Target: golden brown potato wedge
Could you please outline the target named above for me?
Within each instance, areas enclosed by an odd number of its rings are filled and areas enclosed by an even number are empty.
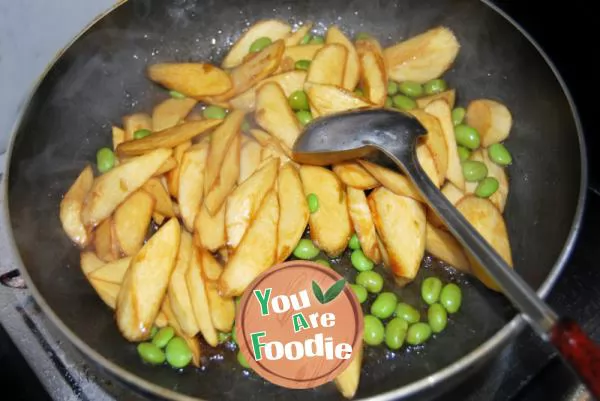
[[[206,291],[211,314],[211,317],[214,327],[218,330],[226,333],[231,331],[234,323],[235,315],[235,303],[232,297],[222,297],[219,293],[218,286],[218,282],[210,280],[205,280]]]
[[[235,188],[236,181],[239,176],[239,161],[241,137],[240,135],[236,135],[233,139],[225,157],[220,173],[219,179],[210,191],[205,197],[205,206],[211,214],[217,213],[221,208],[230,192]]]
[[[112,283],[100,280],[90,278],[89,281],[92,286],[104,303],[112,309],[115,309],[120,288],[119,284]]]
[[[151,178],[144,184],[142,188],[147,192],[154,198],[155,202],[155,212],[167,217],[175,217],[172,201],[165,187],[158,178]]]
[[[485,164],[488,170],[488,177],[492,177],[497,179],[499,184],[497,191],[488,198],[498,209],[503,214],[507,199],[509,190],[509,184],[506,172],[503,167],[500,166],[490,160],[487,150],[481,148],[471,153],[470,160],[479,161]],[[477,182],[466,182],[466,193],[471,194],[475,192],[478,184]]]
[[[230,100],[231,107],[246,111],[251,111],[255,109],[256,99],[256,92],[259,87],[267,83],[272,82],[277,83],[284,91],[286,98],[293,92],[303,89],[307,75],[307,71],[295,70],[274,75],[261,81],[254,87],[238,95]]]
[[[289,105],[288,101],[282,89],[275,83],[267,83],[259,88],[257,92],[257,101],[255,117],[257,124],[282,142],[286,146],[291,149],[301,131],[301,126],[296,116]]]
[[[262,148],[260,144],[253,139],[247,141],[241,146],[240,155],[240,173],[237,181],[238,185],[242,183],[255,172],[258,167],[261,163],[262,157],[261,159]]]
[[[83,208],[86,196],[92,187],[94,179],[92,167],[88,165],[82,171],[64,196],[60,204],[60,219],[63,229],[71,240],[81,247],[85,247],[91,240],[91,232],[84,225],[81,218],[81,212]]]
[[[244,59],[249,53],[250,47],[255,40],[264,37],[268,37],[274,42],[280,39],[285,39],[290,36],[291,29],[290,25],[282,21],[271,19],[273,20],[268,20],[260,21],[251,26],[236,42],[231,48],[229,52],[225,57],[222,64],[223,68],[227,68],[227,69],[235,67],[242,63]],[[303,39],[301,36],[299,40]]]
[[[117,208],[114,214],[113,221],[113,228],[116,240],[124,254],[128,256],[134,255],[141,249],[149,227],[154,207],[155,199],[145,191],[141,190],[134,193]]]
[[[408,178],[401,174],[379,165],[359,158],[358,163],[363,167],[385,187],[396,194],[403,196],[407,196],[422,202],[422,198],[417,190]]]
[[[125,130],[119,127],[113,126],[112,128],[112,132],[113,150],[116,150],[117,146],[121,143],[125,141]]]
[[[147,71],[149,78],[153,81],[160,84],[169,89],[177,91],[189,97],[197,99],[201,99],[206,96],[212,96],[221,94],[226,92],[232,87],[232,83],[227,73],[219,68],[210,64],[202,63],[164,63],[151,65]]]
[[[204,205],[201,206],[197,215],[194,227],[195,234],[194,239],[196,246],[205,248],[213,252],[217,251],[221,247],[225,246],[226,242],[225,219],[225,212],[226,204],[224,203],[217,213],[212,216]]]
[[[112,225],[112,217],[109,217],[102,222],[96,229],[94,235],[94,246],[96,253],[100,259],[106,262],[110,262],[115,260],[119,257],[118,253],[115,253],[113,247],[113,242],[117,242],[113,240]]]
[[[153,131],[156,132],[171,128],[183,121],[197,103],[197,100],[190,98],[181,99],[169,98],[160,103],[154,107],[152,117],[153,127]]]
[[[333,380],[337,388],[344,397],[348,399],[352,399],[356,393],[359,384],[363,355],[363,346],[361,342],[358,350],[355,350],[356,354],[348,367],[339,375]]]
[[[373,105],[367,102],[353,93],[332,85],[307,84],[306,89],[310,104],[312,109],[316,110],[320,116],[324,116],[344,111],[373,107]]]
[[[449,202],[454,205],[466,194],[448,181],[444,185],[441,189],[442,194],[446,197]],[[428,222],[437,228],[445,228],[445,225],[439,217],[435,213],[432,209],[428,209],[427,218]]]
[[[165,216],[159,213],[155,212],[154,212],[152,216],[153,221],[158,225],[161,226],[165,218]]]
[[[420,203],[411,198],[397,195],[385,188],[377,188],[368,197],[369,205],[378,234],[387,252],[389,260],[388,265],[400,285],[414,279],[419,269],[425,251],[426,233],[426,218],[424,206]]]
[[[311,237],[317,246],[332,257],[339,255],[345,249],[352,234],[352,229],[347,205],[346,194],[342,184],[335,174],[326,168],[306,165],[302,165],[299,169],[305,195],[314,194],[318,197],[319,209],[310,215],[309,220]]]
[[[189,348],[192,353],[192,365],[195,367],[201,367],[202,363],[201,358],[202,353],[201,352],[201,345],[198,337],[182,336]]]
[[[192,365],[196,367],[201,367],[201,346],[198,337],[186,335],[177,320],[168,296],[166,296],[163,301],[163,305],[155,323],[156,327],[164,327],[168,325],[174,329],[176,335],[184,339],[192,353]],[[158,321],[159,317],[162,321],[160,326]]]
[[[504,141],[509,135],[512,124],[512,115],[506,106],[501,103],[487,99],[479,99],[470,102],[466,113],[466,123],[477,130],[481,136],[481,145],[488,148],[490,145]]]
[[[155,320],[154,325],[158,328],[162,328],[167,326],[171,326],[172,327],[177,331],[176,326],[168,321],[167,317],[164,311],[165,310],[164,305],[164,301],[163,303],[163,307],[159,312]],[[164,299],[166,300],[169,298],[165,297]]]
[[[234,253],[230,256],[226,266],[219,279],[219,289],[222,296],[239,296],[254,279],[264,271],[273,265],[276,260],[277,244],[277,231],[279,216],[279,206],[276,193],[272,190],[265,198],[252,223]]]
[[[367,171],[357,162],[351,161],[353,162],[345,162],[334,165],[332,169],[343,183],[348,186],[359,189],[373,189],[381,184]]]
[[[198,248],[201,256],[201,261],[202,269],[204,276],[207,280],[217,281],[220,277],[223,271],[223,267],[221,265],[210,252],[202,248]]]
[[[313,83],[318,84],[340,86],[343,84],[346,61],[348,54],[348,50],[342,45],[333,43],[326,45],[317,52],[314,57],[308,70],[307,81]]]
[[[456,96],[455,89],[451,89],[443,92],[415,99],[417,103],[418,108],[423,109],[432,102],[440,99],[446,101],[446,102],[452,110],[455,104],[455,100]]]
[[[208,151],[208,143],[202,143],[201,147],[196,147],[185,152],[181,162],[179,182],[178,198],[181,216],[185,226],[189,231],[193,231],[194,223],[198,210],[202,204],[203,194],[203,183]]]
[[[310,44],[306,45],[300,45],[288,47],[285,49],[279,69],[280,72],[293,71],[295,68],[295,62],[302,60],[307,60],[311,61],[314,59],[315,55],[324,45],[320,44]]]
[[[265,196],[271,191],[277,177],[279,162],[275,159],[269,159],[269,161],[258,170],[247,180],[235,189],[228,197],[226,202],[225,219],[225,223],[227,239],[227,245],[231,251],[237,247],[250,225],[261,205]]]
[[[285,260],[292,252],[302,236],[308,222],[309,216],[309,211],[301,180],[296,168],[292,163],[287,163],[280,168],[277,184],[278,198],[280,210],[277,239],[277,261],[280,262]]]
[[[292,153],[290,148],[289,148],[278,139],[270,135],[264,131],[256,129],[251,129],[250,131],[253,137],[263,148],[262,160],[265,160],[269,156],[278,157],[287,161],[291,157]]]
[[[309,34],[313,26],[313,22],[308,22],[302,26],[285,38],[284,37],[286,47],[298,46],[305,35]]]
[[[131,257],[125,257],[112,262],[107,263],[91,272],[88,277],[91,279],[103,281],[115,284],[121,285],[123,278],[129,267],[132,259]]]
[[[447,148],[447,163],[446,178],[458,188],[464,191],[465,183],[461,163],[458,155],[453,123],[452,122],[450,106],[443,100],[436,100],[425,107],[425,111],[438,119],[444,136]]]
[[[422,142],[417,145],[416,149],[416,153],[419,163],[432,182],[439,188],[441,184],[444,180],[440,178],[440,175],[438,171],[436,166],[435,161],[430,151],[425,142]]]
[[[422,110],[414,110],[410,113],[415,116],[427,131],[427,136],[423,139],[430,152],[434,160],[436,169],[438,173],[438,186],[442,185],[446,177],[448,162],[448,153],[446,140],[438,119]]]
[[[159,169],[154,173],[153,177],[161,177],[161,176],[177,167],[177,162],[175,158],[171,156],[159,167]]]
[[[460,46],[452,31],[445,27],[438,27],[394,45],[384,50],[384,55],[389,75],[393,79],[398,82],[411,81],[422,83],[440,77],[452,64],[458,53]]]
[[[144,138],[123,142],[117,149],[119,156],[133,156],[140,155],[159,148],[173,148],[181,144],[186,142],[199,135],[207,133],[211,129],[221,124],[222,120],[214,119],[206,119],[206,120],[187,122],[152,134]]]
[[[381,263],[381,256],[378,244],[376,231],[373,220],[365,194],[363,190],[350,187],[346,188],[348,203],[348,209],[353,226],[360,243],[364,254],[375,263]]]
[[[176,218],[172,218],[157,231],[147,242],[139,253],[134,257],[128,270],[123,280],[117,301],[116,318],[119,329],[124,337],[131,341],[140,341],[148,338],[153,324],[160,310],[168,285],[169,279],[174,268],[179,247],[180,239],[180,226]]]
[[[171,170],[166,174],[167,184],[167,188],[169,192],[174,198],[178,198],[179,182],[180,169],[181,161],[185,152],[192,146],[191,141],[186,141],[179,145],[174,148],[173,153],[173,158],[176,160],[177,166]]]
[[[107,263],[101,259],[93,252],[85,251],[86,252],[81,252],[80,257],[80,265],[83,272],[86,276],[90,274],[95,270],[100,268]]]
[[[148,114],[144,113],[137,113],[123,117],[123,125],[125,132],[125,136],[124,140],[129,141],[134,139],[134,133],[141,129],[145,129],[152,130],[152,118]]]
[[[490,245],[496,250],[509,266],[513,265],[511,250],[506,227],[504,220],[501,214],[489,200],[470,195],[467,195],[460,200],[456,206],[458,210]],[[471,265],[471,269],[475,276],[484,283],[487,287],[496,291],[501,291],[496,283],[470,254],[466,253]]]
[[[347,56],[342,87],[347,90],[353,91],[358,83],[359,79],[360,71],[359,58],[356,50],[353,44],[343,32],[336,26],[334,25],[329,27],[325,39],[327,44],[339,44],[345,47],[347,51]]]
[[[360,63],[360,70],[361,74],[360,78],[361,86],[366,97],[372,103],[378,106],[383,106],[387,97],[387,85],[388,81],[387,72],[380,44],[374,39],[363,39],[356,42],[356,48]]]
[[[206,342],[213,347],[217,346],[218,342],[217,332],[213,324],[211,314],[204,278],[202,271],[200,249],[194,248],[188,269],[186,275],[187,285],[196,321],[201,332]]]
[[[457,240],[449,233],[444,230],[439,229],[428,223],[427,225],[426,240],[426,251],[459,270],[465,273],[470,273],[470,264],[465,253],[463,248]]]

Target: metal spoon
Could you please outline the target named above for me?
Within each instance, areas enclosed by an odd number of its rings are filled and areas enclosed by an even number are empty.
[[[456,209],[429,179],[417,160],[416,147],[418,138],[426,135],[426,131],[416,118],[404,113],[390,110],[373,110],[346,112],[318,119],[307,126],[294,145],[293,158],[300,163],[318,165],[328,165],[364,156],[376,150],[383,152],[402,170],[420,192],[423,198],[445,223],[454,236],[473,256],[496,282],[515,307],[519,309],[525,319],[544,340],[549,340],[580,377],[596,397],[600,399],[600,348],[588,338],[578,325],[570,319],[560,318],[533,290],[502,258]]]

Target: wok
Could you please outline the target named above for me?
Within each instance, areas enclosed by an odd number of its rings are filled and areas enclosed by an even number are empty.
[[[576,111],[565,86],[547,58],[531,39],[502,13],[487,3],[469,0],[325,1],[258,0],[251,3],[239,0],[202,1],[184,0],[132,0],[113,9],[77,38],[52,65],[34,91],[12,138],[6,186],[8,202],[6,208],[14,240],[14,252],[20,256],[22,272],[34,297],[51,320],[82,353],[106,371],[144,393],[171,399],[293,399],[342,398],[331,383],[313,390],[293,391],[274,386],[253,375],[244,375],[230,355],[223,360],[212,358],[203,370],[188,369],[181,373],[142,364],[133,345],[121,338],[111,313],[89,286],[79,268],[78,251],[62,231],[58,216],[59,201],[81,169],[94,158],[97,149],[110,143],[109,129],[125,114],[149,109],[166,95],[145,77],[146,65],[160,61],[219,60],[233,40],[254,20],[277,17],[292,22],[315,21],[319,30],[336,23],[350,34],[365,30],[380,39],[384,46],[438,25],[446,25],[454,31],[462,46],[458,59],[445,77],[458,91],[459,103],[484,96],[504,102],[513,113],[514,125],[508,144],[516,161],[509,168],[511,194],[505,212],[516,270],[545,297],[563,268],[578,231],[582,213],[587,176],[584,143]],[[524,326],[522,321],[502,296],[487,290],[473,279],[461,277],[465,303],[444,333],[423,347],[391,356],[379,348],[367,348],[357,398],[377,396],[381,399],[430,397],[448,389],[478,369],[495,354]],[[426,257],[417,284],[425,271],[434,270],[437,275],[455,275],[439,262]],[[408,290],[404,297],[417,297]]]

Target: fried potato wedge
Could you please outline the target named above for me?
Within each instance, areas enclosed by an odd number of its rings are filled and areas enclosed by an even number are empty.
[[[299,170],[305,195],[315,194],[319,202],[319,207],[317,211],[310,214],[309,220],[311,237],[317,246],[332,257],[339,255],[345,249],[352,234],[352,229],[347,205],[346,194],[341,182],[333,172],[325,168],[316,166],[302,165]]]
[[[416,100],[418,108],[423,109],[428,105],[434,101],[439,100],[444,100],[452,110],[454,108],[456,95],[455,89],[451,89],[435,94],[418,98]]]
[[[192,365],[196,367],[201,367],[201,346],[198,337],[194,336],[189,336],[184,333],[175,315],[168,296],[166,296],[163,301],[163,305],[155,323],[157,327],[164,327],[168,325],[174,329],[176,335],[184,339],[192,353]],[[158,325],[158,319],[160,316],[164,321],[163,326]]]
[[[165,216],[159,213],[155,212],[154,212],[152,216],[153,221],[158,225],[162,225],[163,221],[165,220]]]
[[[220,331],[226,333],[231,331],[235,320],[235,303],[233,298],[229,297],[222,297],[219,293],[218,286],[218,282],[206,279],[205,283],[208,301],[210,309],[212,322],[215,328]]]
[[[180,226],[177,219],[172,218],[151,237],[140,251],[133,259],[129,268],[123,280],[117,301],[116,318],[119,329],[124,337],[131,341],[139,341],[149,338],[152,326],[160,310],[168,285],[169,279],[174,268],[179,247],[180,239]]]
[[[363,190],[350,187],[346,188],[347,195],[348,209],[352,224],[361,245],[361,248],[366,256],[374,262],[381,263],[381,255],[377,240],[377,235],[373,220],[365,194]]]
[[[229,258],[224,270],[219,279],[219,289],[222,296],[239,296],[254,279],[264,271],[273,265],[276,260],[277,244],[277,234],[279,215],[279,206],[276,192],[271,191],[265,198],[252,223],[233,254]]]
[[[445,27],[438,27],[394,45],[384,50],[384,55],[389,75],[394,80],[399,82],[408,81],[413,81],[421,83],[440,77],[451,66],[457,55],[460,47],[459,43],[452,31]]]
[[[158,178],[151,178],[141,187],[147,192],[154,198],[155,202],[155,212],[167,217],[174,217],[173,203],[165,187]]]
[[[461,163],[458,154],[451,114],[451,110],[448,104],[443,100],[436,100],[425,107],[425,112],[437,118],[440,124],[445,140],[447,148],[447,163],[446,178],[462,191],[465,187],[465,181],[463,176]]]
[[[287,259],[292,252],[302,236],[308,222],[309,216],[309,211],[301,180],[296,167],[290,163],[286,163],[279,171],[277,184],[278,198],[280,210],[277,237],[277,262],[281,262]]]
[[[186,142],[199,135],[206,133],[211,129],[221,124],[222,120],[214,119],[207,119],[205,120],[195,121],[183,123],[167,129],[152,134],[146,137],[139,139],[127,141],[118,146],[117,153],[121,156],[133,156],[140,155],[159,148],[173,148],[181,144]]]
[[[275,83],[267,83],[259,88],[257,92],[257,101],[255,117],[257,124],[279,140],[290,149],[292,148],[301,131],[301,126],[296,116],[292,110],[282,89]]]
[[[360,375],[363,357],[363,346],[361,343],[354,358],[345,370],[334,379],[334,382],[338,390],[346,399],[352,399],[356,393],[360,379]]]
[[[374,107],[360,97],[344,89],[331,85],[307,84],[306,89],[310,104],[312,109],[315,109],[320,116],[324,116],[340,112],[358,109]]]
[[[422,197],[418,191],[407,177],[399,173],[382,166],[376,164],[359,158],[358,163],[386,188],[398,195],[407,196],[419,201],[422,201]]]
[[[167,326],[171,326],[172,327],[177,331],[176,326],[172,323],[169,322],[166,315],[164,311],[165,310],[164,306],[164,302],[163,301],[163,306],[159,312],[155,320],[154,325],[158,328],[162,328]],[[166,300],[169,298],[165,297],[164,299]]]
[[[313,59],[308,70],[307,81],[313,83],[318,84],[340,86],[343,84],[346,61],[348,54],[348,50],[343,45],[337,44],[328,44],[318,50]]]
[[[262,149],[261,145],[254,140],[248,140],[241,146],[240,153],[240,171],[239,176],[237,181],[238,185],[242,183],[252,175],[256,171],[258,167],[261,163],[262,157],[261,158]]]
[[[218,345],[218,339],[217,332],[213,324],[211,314],[205,283],[205,279],[202,272],[201,257],[199,249],[194,248],[190,263],[186,275],[187,285],[190,296],[192,306],[197,324],[206,342],[210,345],[214,347]]]
[[[166,174],[167,184],[167,188],[169,192],[174,198],[178,198],[179,183],[180,169],[181,161],[185,152],[192,146],[191,141],[186,141],[179,145],[174,148],[173,153],[173,158],[176,160],[177,166],[171,170]]]
[[[442,193],[451,204],[455,205],[466,194],[448,181],[444,185],[441,189]],[[428,209],[427,219],[430,224],[437,228],[445,228],[445,224],[443,222],[432,209]]]
[[[415,278],[418,271],[425,251],[426,235],[426,219],[424,206],[420,203],[411,198],[397,195],[386,188],[377,188],[368,197],[369,205],[377,232],[388,254],[390,270],[401,284],[411,281]]]
[[[458,210],[490,245],[496,250],[509,266],[513,266],[512,254],[505,223],[501,214],[496,208],[491,201],[471,195],[467,195],[460,200],[456,206]],[[501,291],[499,287],[496,283],[470,254],[466,253],[471,265],[471,269],[475,276],[484,283],[487,287],[496,291]]]
[[[284,39],[286,47],[291,47],[299,45],[301,41],[305,35],[309,34],[313,26],[313,22],[308,22],[302,26],[285,38]]]
[[[439,229],[428,223],[427,222],[426,237],[426,251],[457,269],[465,273],[470,273],[470,264],[465,253],[463,248],[460,244],[451,234],[444,230]]]
[[[343,183],[348,186],[359,189],[373,189],[381,184],[367,171],[357,162],[352,161],[350,162],[343,162],[335,165],[331,168],[334,172]]]
[[[220,277],[224,269],[221,265],[210,252],[202,248],[198,248],[201,256],[201,261],[202,269],[204,276],[207,280],[217,281]]]
[[[509,135],[512,124],[512,115],[506,106],[499,102],[487,99],[479,99],[470,102],[467,108],[466,117],[466,123],[477,130],[481,136],[481,145],[488,148],[490,145],[504,141]]]
[[[105,304],[114,310],[116,306],[117,300],[118,295],[120,290],[120,285],[118,284],[108,282],[91,278],[88,280],[98,295]]]
[[[110,262],[115,260],[119,258],[118,252],[114,252],[113,242],[117,240],[113,240],[112,217],[106,219],[99,225],[97,227],[94,234],[94,246],[96,253],[100,259],[106,262]]]
[[[202,146],[190,149],[184,153],[181,164],[180,171],[178,197],[181,216],[185,226],[189,231],[193,231],[196,215],[202,203],[203,197],[203,188],[204,173],[207,161],[208,149],[208,143],[202,143]]]
[[[90,274],[95,270],[100,268],[107,263],[101,259],[93,252],[88,251],[80,252],[80,265],[84,275],[88,276]]]
[[[481,148],[471,153],[470,160],[479,161],[486,165],[488,172],[488,177],[492,177],[497,179],[499,184],[497,191],[488,198],[501,213],[503,213],[507,200],[509,189],[509,184],[506,172],[505,172],[504,168],[491,161],[488,154],[487,150],[481,149]],[[475,192],[478,184],[477,182],[466,182],[466,193],[471,194]]]
[[[194,241],[196,246],[205,248],[212,252],[214,252],[226,245],[225,216],[225,212],[226,204],[224,203],[220,209],[212,217],[207,208],[203,204],[199,209],[194,226]]]
[[[361,87],[367,99],[372,103],[378,106],[383,106],[387,97],[387,85],[388,81],[387,72],[380,44],[374,39],[363,39],[356,42],[356,49],[360,63],[360,77]]]
[[[232,83],[228,74],[219,68],[207,63],[162,63],[152,65],[148,67],[147,74],[151,80],[171,90],[174,90],[192,98],[201,99],[206,96],[212,96],[221,94],[226,92],[232,87]]]
[[[290,96],[294,91],[302,90],[306,81],[307,71],[295,70],[278,74],[265,79],[252,88],[238,95],[230,100],[231,107],[245,111],[251,111],[255,109],[256,103],[256,91],[263,85],[271,82],[276,83],[281,87],[285,94],[286,98]]]
[[[114,214],[113,221],[113,228],[115,236],[121,250],[125,255],[130,256],[135,255],[142,247],[151,221],[155,203],[154,198],[142,189],[134,193],[117,208]]]
[[[211,190],[205,197],[205,206],[211,214],[217,213],[221,208],[230,192],[234,189],[239,175],[239,160],[241,139],[240,135],[236,135],[233,140],[230,147],[227,151],[218,180]]]
[[[153,131],[158,132],[173,127],[183,121],[197,104],[197,100],[190,98],[181,99],[169,98],[160,103],[154,107],[152,117]]]
[[[125,130],[119,127],[113,126],[112,129],[112,133],[113,151],[114,149],[115,151],[119,144],[125,141]]]
[[[289,159],[292,154],[291,149],[289,148],[278,139],[270,135],[264,131],[257,129],[250,129],[251,134],[256,140],[263,148],[263,150],[270,150],[266,154],[274,157],[278,157],[284,159]],[[265,158],[265,153],[263,153],[262,157],[263,161]]]
[[[177,167],[177,162],[175,158],[171,156],[159,167],[159,169],[154,173],[153,177],[161,177],[161,176]]]
[[[278,159],[269,159],[267,163],[258,170],[249,178],[232,192],[228,197],[226,202],[225,219],[225,223],[227,239],[227,246],[231,249],[237,248],[260,207],[264,198],[272,189],[276,179],[279,165]]]
[[[309,44],[305,45],[301,45],[288,47],[287,46],[283,54],[281,63],[279,67],[279,71],[282,72],[291,71],[295,70],[295,62],[302,60],[307,60],[312,61],[317,53],[324,45],[320,44]]]
[[[91,272],[88,276],[91,279],[103,281],[116,284],[120,286],[127,271],[130,265],[132,258],[130,257],[125,257],[112,262],[107,263]]]
[[[81,212],[83,208],[86,196],[92,187],[94,179],[92,167],[88,165],[82,171],[64,196],[60,204],[60,219],[63,229],[71,240],[81,247],[85,247],[91,240],[91,232],[84,225],[81,218]]]
[[[328,28],[325,40],[327,44],[339,44],[345,47],[347,51],[347,56],[343,79],[341,86],[346,90],[353,91],[358,83],[360,75],[360,70],[359,57],[353,44],[349,39],[337,26],[333,25]]]
[[[440,178],[440,175],[436,167],[435,161],[430,151],[425,142],[422,142],[417,145],[416,149],[416,153],[419,163],[432,182],[439,188],[441,184],[444,180]]]
[[[441,186],[445,181],[448,163],[448,149],[444,134],[438,119],[422,110],[414,110],[410,113],[416,117],[427,131],[427,135],[424,139],[424,142],[428,148],[434,160],[436,169],[438,173],[438,186]]]
[[[290,35],[291,29],[290,25],[282,21],[271,19],[273,20],[268,20],[260,21],[251,26],[236,42],[231,48],[229,52],[225,57],[222,64],[222,68],[233,68],[241,64],[246,56],[249,54],[250,47],[254,41],[260,38],[267,37],[271,39],[274,42],[280,39],[287,39]],[[298,41],[302,39],[301,36]]]
[[[152,118],[148,114],[144,113],[137,113],[123,117],[123,125],[125,133],[124,141],[129,141],[134,139],[134,133],[141,129],[147,129],[152,131]]]

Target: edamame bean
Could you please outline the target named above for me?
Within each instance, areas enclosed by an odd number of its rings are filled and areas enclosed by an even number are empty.
[[[454,127],[455,132],[455,136],[456,142],[460,145],[473,150],[479,148],[480,144],[480,136],[476,129],[464,124],[460,124]]]
[[[422,85],[416,82],[412,81],[405,81],[399,84],[399,91],[403,94],[410,97],[418,97],[422,95],[424,90]]]
[[[114,152],[109,148],[105,147],[98,150],[96,157],[97,161],[97,167],[100,173],[104,173],[110,170],[114,167],[116,159]]]
[[[228,341],[231,336],[231,333],[218,332],[218,341],[219,343],[223,343],[227,341]]]
[[[313,117],[310,111],[303,110],[301,111],[296,112],[296,115],[298,119],[302,126],[304,126],[311,122],[313,119]]]
[[[173,90],[172,89],[169,93],[172,98],[179,99],[185,99],[186,97],[185,95],[177,91]]]
[[[442,79],[436,79],[426,82],[423,86],[425,94],[430,95],[439,93],[445,91],[447,88],[447,83]]]
[[[475,195],[482,198],[487,198],[494,194],[499,188],[499,183],[497,179],[493,177],[486,177],[478,183],[475,191]]]
[[[385,329],[383,323],[376,317],[372,315],[365,315],[364,318],[364,324],[363,339],[366,344],[373,346],[379,345],[383,342],[385,334]]]
[[[349,248],[355,250],[360,249],[361,247],[359,239],[356,233],[354,233],[351,237],[348,244]]]
[[[391,80],[388,81],[387,91],[388,95],[394,96],[392,95],[394,95],[398,92],[399,88],[398,84],[395,82]]]
[[[449,283],[444,286],[441,292],[440,298],[440,302],[444,307],[448,313],[456,313],[460,308],[462,301],[462,292],[459,286],[453,283]]]
[[[362,89],[360,88],[356,88],[354,91],[354,93],[355,95],[360,97],[364,97],[364,93]]]
[[[155,326],[153,326],[151,330],[150,338],[152,339],[157,333],[158,332],[158,328]]]
[[[307,202],[310,214],[317,212],[319,208],[319,200],[316,194],[312,193],[307,195]]]
[[[299,44],[301,45],[305,45],[309,43],[311,38],[311,37],[310,33],[307,33],[301,40]]]
[[[512,164],[512,157],[509,151],[504,145],[500,143],[496,143],[491,145],[488,149],[488,154],[491,160],[495,163],[502,166],[506,166]]]
[[[389,317],[394,313],[397,303],[397,297],[395,293],[389,292],[384,292],[379,294],[371,306],[371,314],[381,319],[385,319]]]
[[[142,360],[146,362],[155,365],[163,364],[166,358],[164,352],[159,348],[155,345],[149,342],[145,342],[138,344],[137,349],[138,353]]]
[[[460,161],[464,161],[468,160],[471,154],[470,150],[462,146],[458,146],[457,149],[458,154]]]
[[[404,320],[400,318],[394,318],[388,322],[385,328],[385,342],[388,347],[393,350],[397,350],[401,348],[405,340],[408,328],[408,323]]]
[[[354,268],[361,272],[373,269],[374,265],[373,261],[368,258],[361,249],[357,249],[352,252],[351,257],[351,262]]]
[[[389,96],[387,96],[385,100],[384,107],[387,108],[392,108],[393,106],[393,102],[391,97]]]
[[[250,45],[249,52],[252,53],[258,52],[262,50],[268,46],[272,43],[272,40],[268,37],[262,37],[257,39]]]
[[[298,90],[289,95],[288,101],[291,108],[296,111],[305,110],[309,110],[309,104],[307,94],[302,90]]]
[[[246,120],[244,120],[241,126],[241,130],[244,132],[249,132],[251,127],[249,122]]]
[[[368,292],[373,293],[378,293],[382,290],[383,286],[383,280],[382,276],[378,273],[371,270],[365,271],[359,273],[356,277],[356,284],[361,285],[366,288]]]
[[[362,286],[357,284],[350,284],[350,286],[352,290],[361,304],[366,301],[367,297],[368,294],[366,289]]]
[[[173,337],[174,337],[175,333],[173,328],[168,326],[161,328],[153,338],[152,341],[153,344],[160,348],[164,348]]]
[[[432,333],[431,327],[427,323],[419,322],[411,325],[408,329],[406,337],[406,342],[412,345],[418,345],[423,343],[429,339]]]
[[[238,351],[237,355],[237,359],[238,363],[244,368],[249,370],[250,366],[244,354],[240,351]]]
[[[235,344],[238,344],[237,338],[237,334],[235,322],[232,328],[231,337]]]
[[[466,114],[466,109],[462,107],[458,107],[453,109],[451,113],[452,121],[454,126],[458,125],[462,123]]]
[[[140,129],[136,131],[135,131],[133,135],[134,139],[140,139],[145,137],[149,135],[151,135],[152,132],[148,129]]]
[[[322,36],[317,35],[312,37],[309,43],[312,44],[324,44],[325,42],[325,40],[323,36]]]
[[[415,109],[417,105],[415,101],[412,99],[404,95],[395,95],[392,99],[393,105],[397,108],[403,110],[410,110]]]
[[[440,279],[436,277],[427,277],[423,282],[421,286],[421,294],[423,299],[426,303],[430,305],[438,301],[442,287],[442,283]]]
[[[182,368],[186,366],[191,362],[193,355],[185,340],[180,337],[174,337],[167,345],[165,353],[167,361],[172,367],[177,368]]]
[[[417,323],[420,319],[420,312],[412,306],[406,303],[398,303],[395,311],[395,315],[409,323]]]
[[[311,62],[311,60],[297,60],[294,66],[296,70],[308,70],[310,66]]]
[[[296,247],[293,252],[294,256],[300,259],[309,260],[315,258],[319,254],[320,250],[314,244],[310,239],[300,239]]]
[[[360,32],[356,34],[356,40],[363,40],[370,39],[372,36],[368,33],[364,32]]]
[[[478,161],[469,160],[462,162],[462,167],[463,175],[466,181],[473,182],[481,181],[487,176],[488,172],[487,168],[485,164]]]
[[[202,112],[204,118],[209,119],[223,119],[225,118],[227,113],[225,109],[219,106],[211,105],[212,106],[207,106]]]
[[[318,259],[314,262],[317,263],[326,267],[331,267],[331,265],[327,260],[323,259]]]
[[[439,333],[443,331],[447,325],[447,313],[443,306],[439,303],[435,303],[429,307],[428,312],[428,319],[429,325],[434,333]]]

